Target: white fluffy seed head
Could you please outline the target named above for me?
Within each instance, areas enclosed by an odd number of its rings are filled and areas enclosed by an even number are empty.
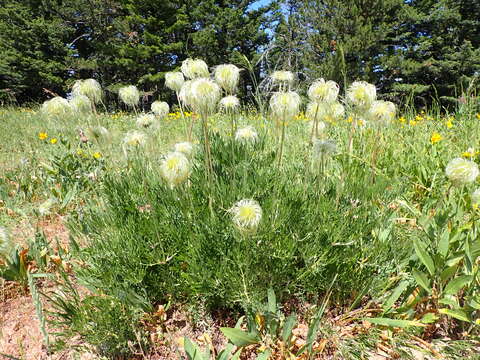
[[[330,105],[329,113],[331,117],[335,120],[339,120],[345,117],[345,108],[342,104],[338,102],[334,102],[334,103]]]
[[[258,202],[254,200],[250,199],[244,199],[235,203],[229,211],[232,215],[232,220],[235,225],[240,231],[249,233],[250,232],[254,232],[257,228],[261,220],[262,216],[262,209]]]
[[[370,118],[374,120],[388,123],[394,120],[396,112],[396,106],[391,102],[379,100],[373,102],[369,110]]]
[[[326,123],[322,121],[318,121],[317,124],[317,133],[318,135],[322,135],[326,132],[327,126],[327,124]],[[314,131],[315,122],[314,121],[310,121],[307,123],[308,127],[308,132],[311,133]]]
[[[472,205],[476,206],[480,206],[480,188],[478,188],[472,193],[471,198]]]
[[[188,58],[182,62],[181,70],[185,77],[189,79],[206,78],[210,76],[207,64],[203,60],[199,59],[192,59]]]
[[[461,158],[455,158],[450,161],[446,167],[445,171],[446,175],[453,184],[457,186],[465,185],[474,182],[480,173],[478,166],[475,162]]]
[[[250,126],[246,126],[237,130],[235,134],[235,140],[243,144],[254,143],[258,140],[258,135],[254,127]]]
[[[192,106],[192,94],[191,89],[193,81],[191,80],[187,80],[182,86],[179,93],[179,98],[182,103],[187,106]]]
[[[328,140],[316,139],[314,140],[313,149],[313,155],[314,159],[316,159],[335,153],[337,148],[336,143],[332,140]]]
[[[364,108],[368,108],[374,102],[376,98],[376,90],[375,86],[364,81],[356,81],[350,85],[347,91],[347,100],[352,104],[356,106]]]
[[[73,111],[79,113],[83,113],[83,114],[91,112],[92,108],[92,104],[89,98],[85,95],[74,95],[69,101],[71,107]]]
[[[182,183],[187,179],[190,174],[191,167],[189,162],[187,158],[183,153],[179,152],[173,152],[166,155],[165,157],[161,162],[160,167],[160,171],[161,175],[168,184],[172,187],[176,186]]]
[[[192,157],[194,153],[194,147],[192,143],[190,142],[182,142],[175,144],[174,149],[175,152],[178,152],[183,154],[188,158]]]
[[[328,111],[326,103],[311,102],[307,105],[306,116],[307,118],[313,121],[316,120],[323,119],[326,115]]]
[[[240,76],[240,69],[236,66],[232,64],[224,64],[216,67],[214,72],[215,80],[225,91],[228,94],[233,94],[236,92]]]
[[[166,117],[169,114],[170,108],[168,103],[160,101],[154,101],[151,105],[151,109],[154,114],[159,117],[162,118]]]
[[[136,122],[137,127],[138,127],[142,129],[149,129],[154,130],[158,128],[158,122],[154,114],[142,114],[137,117]]]
[[[330,103],[335,102],[337,98],[339,93],[339,85],[335,82],[330,80],[326,81],[322,78],[321,78],[313,82],[308,91],[308,95],[311,101],[318,102],[325,102]]]
[[[300,96],[295,92],[290,91],[288,92],[278,92],[273,95],[270,100],[270,107],[272,112],[274,116],[282,120],[289,120],[298,114],[300,108],[301,100]]]
[[[130,86],[126,86],[119,89],[119,96],[122,102],[123,102],[128,106],[132,107],[136,106],[139,102],[140,98],[140,93],[136,86],[132,85],[128,85]]]
[[[132,131],[131,131],[126,134],[123,140],[123,144],[124,150],[127,150],[144,146],[146,143],[147,138],[146,134],[140,131],[134,131],[136,130]]]
[[[71,105],[68,100],[62,97],[55,97],[49,100],[48,100],[43,103],[41,108],[41,112],[48,115],[55,116],[70,114],[72,111]]]
[[[234,95],[230,95],[225,97],[220,100],[220,105],[222,109],[227,110],[234,110],[238,108],[240,106],[240,102],[238,98]]]
[[[193,81],[191,85],[190,91],[191,101],[191,105],[196,112],[203,114],[208,114],[214,112],[216,108],[218,102],[220,98],[221,90],[218,84],[211,80],[206,78],[200,78]]]
[[[72,94],[75,96],[80,95],[84,95],[88,97],[93,103],[97,103],[101,101],[103,93],[101,86],[95,79],[86,79],[84,80],[77,80],[74,84],[72,88]]]
[[[12,249],[13,245],[10,239],[7,231],[4,227],[0,227],[0,258],[8,258]]]
[[[272,73],[271,78],[272,79],[274,83],[284,83],[291,84],[293,83],[295,78],[293,73],[289,71],[276,71]]]
[[[167,72],[165,75],[165,83],[166,87],[176,92],[179,92],[183,85],[185,81],[183,74],[180,72]]]

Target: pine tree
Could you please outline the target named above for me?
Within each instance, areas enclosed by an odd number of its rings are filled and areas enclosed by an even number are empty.
[[[390,76],[389,69],[382,66],[382,55],[395,50],[399,40],[396,35],[401,27],[401,20],[405,12],[405,4],[403,0],[309,0],[304,2],[300,12],[306,24],[304,31],[308,33],[308,40],[303,54],[307,62],[306,70],[312,78],[321,77],[331,79],[342,85],[354,80],[364,80],[380,84]]]
[[[26,0],[22,1],[4,0],[0,10],[0,60],[0,101],[12,101],[25,102],[46,96],[44,89],[63,95],[66,89],[64,80],[68,75],[69,70],[66,59],[73,53],[68,45],[74,31],[65,25],[64,21],[44,7],[41,0]]]
[[[409,3],[409,17],[407,21],[409,31],[404,32],[402,45],[386,62],[395,74],[396,80],[389,85],[393,94],[407,96],[415,95],[417,104],[425,105],[429,103],[434,99],[440,100],[444,106],[455,104],[461,94],[469,88],[478,88],[478,79],[480,72],[480,19],[478,15],[480,11],[480,0],[442,0],[438,1],[426,0],[416,0]]]

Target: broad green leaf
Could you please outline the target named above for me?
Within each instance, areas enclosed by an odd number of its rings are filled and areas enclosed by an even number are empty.
[[[268,360],[271,354],[271,351],[269,350],[267,350],[257,356],[256,359],[257,360]]]
[[[235,328],[220,328],[220,329],[230,342],[239,347],[255,344],[259,342],[259,339],[251,334],[245,332],[239,329]]]
[[[462,321],[469,322],[471,321],[469,316],[465,311],[458,309],[452,310],[454,309],[439,309],[439,313],[441,313],[452,317]]]
[[[418,241],[418,239],[414,239],[414,248],[417,255],[425,266],[430,274],[430,275],[434,275],[435,271],[435,268],[434,263],[432,259],[424,248],[422,248],[422,247]]]
[[[371,323],[383,326],[393,327],[406,328],[415,326],[418,327],[424,327],[425,325],[417,321],[405,320],[394,319],[386,318],[365,318],[361,320],[367,321]]]
[[[269,288],[268,291],[268,311],[272,313],[275,313],[277,309],[275,292],[274,291],[272,288]]]
[[[233,352],[234,346],[234,345],[230,343],[228,343],[225,348],[219,354],[217,358],[217,360],[228,360],[230,357],[232,350]]]
[[[457,298],[451,295],[448,295],[442,298],[438,301],[440,304],[447,305],[454,307],[458,307],[458,303]]]
[[[453,295],[455,294],[461,289],[468,284],[473,280],[473,276],[468,275],[464,275],[455,278],[450,281],[447,285],[444,290],[444,294],[449,295]]]
[[[454,265],[447,268],[441,273],[440,277],[443,282],[447,281],[450,278],[455,274],[458,268],[458,266],[456,265]]]
[[[292,335],[292,331],[296,323],[297,318],[295,314],[291,314],[286,320],[283,326],[282,335],[282,339],[284,343],[284,344],[288,346],[288,344]]]
[[[393,291],[389,298],[387,299],[383,305],[383,309],[387,312],[391,308],[398,299],[408,286],[408,282],[407,281],[403,281],[399,283],[399,284]]]
[[[447,260],[445,264],[450,267],[456,265],[461,262],[463,258],[463,254],[459,255],[454,256]]]
[[[430,294],[431,292],[430,284],[430,280],[428,279],[426,274],[418,270],[414,269],[413,268],[412,274],[417,283],[423,288]]]
[[[440,237],[440,239],[438,245],[438,250],[439,252],[442,256],[444,258],[447,256],[449,248],[450,240],[450,232],[447,230],[445,230]]]
[[[184,338],[184,348],[186,353],[189,360],[208,360],[208,358],[204,358],[204,357],[201,351],[197,345],[192,342],[189,338]]]
[[[440,318],[435,314],[430,312],[426,314],[425,314],[420,321],[425,324],[430,324],[435,322]]]

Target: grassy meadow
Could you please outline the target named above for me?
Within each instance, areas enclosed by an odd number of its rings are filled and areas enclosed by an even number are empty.
[[[0,268],[3,287],[8,281],[29,290],[37,307],[46,346],[53,350],[71,346],[71,338],[80,338],[84,350],[103,358],[151,358],[161,343],[178,349],[177,357],[192,359],[342,359],[475,358],[480,322],[480,244],[478,234],[480,223],[478,180],[474,170],[480,154],[480,115],[471,103],[449,113],[435,107],[423,110],[401,109],[386,123],[363,116],[351,106],[340,117],[322,116],[318,131],[305,108],[289,117],[251,110],[182,112],[178,109],[154,118],[155,126],[146,127],[137,122],[141,110],[106,112],[97,105],[98,114],[77,112],[62,115],[46,113],[39,108],[0,108],[0,224],[3,229]],[[188,335],[179,342],[165,324],[174,310],[186,312],[190,323],[203,334],[199,339]],[[43,235],[42,226],[59,218],[69,231],[68,242]],[[469,161],[448,173],[445,169],[455,157]],[[188,141],[192,125],[191,147],[179,157],[177,144]],[[247,137],[235,136],[235,129],[246,129]],[[141,131],[143,135],[132,140],[132,131]]]

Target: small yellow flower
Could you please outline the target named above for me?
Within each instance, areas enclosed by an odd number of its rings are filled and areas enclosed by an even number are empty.
[[[418,115],[415,117],[416,122],[417,121],[418,123],[418,121],[422,121],[423,119],[423,117]]]
[[[95,159],[99,159],[102,158],[102,154],[99,152],[95,152],[94,154],[93,152],[93,156]]]
[[[76,154],[80,156],[83,155],[83,150],[79,149],[78,149],[76,153],[78,153]]]
[[[51,144],[56,144],[57,143],[57,139],[56,138],[52,138],[50,141]]]
[[[354,117],[350,116],[347,118],[347,122],[352,123],[353,122],[353,118]]]
[[[38,134],[38,138],[41,140],[44,140],[48,138],[48,137],[47,133],[43,132],[41,132]]]
[[[447,128],[449,129],[453,127],[453,124],[451,119],[448,119],[447,123],[446,124]]]
[[[399,118],[399,122],[403,124],[404,123],[406,122],[405,116],[404,118],[403,116]]]
[[[431,137],[431,139],[430,139],[432,144],[434,144],[442,140],[444,138],[438,133],[434,132]]]
[[[480,121],[480,113],[477,113],[476,115],[477,119],[479,119]]]
[[[409,125],[414,126],[417,124],[417,121],[413,120],[410,120],[409,123]]]

